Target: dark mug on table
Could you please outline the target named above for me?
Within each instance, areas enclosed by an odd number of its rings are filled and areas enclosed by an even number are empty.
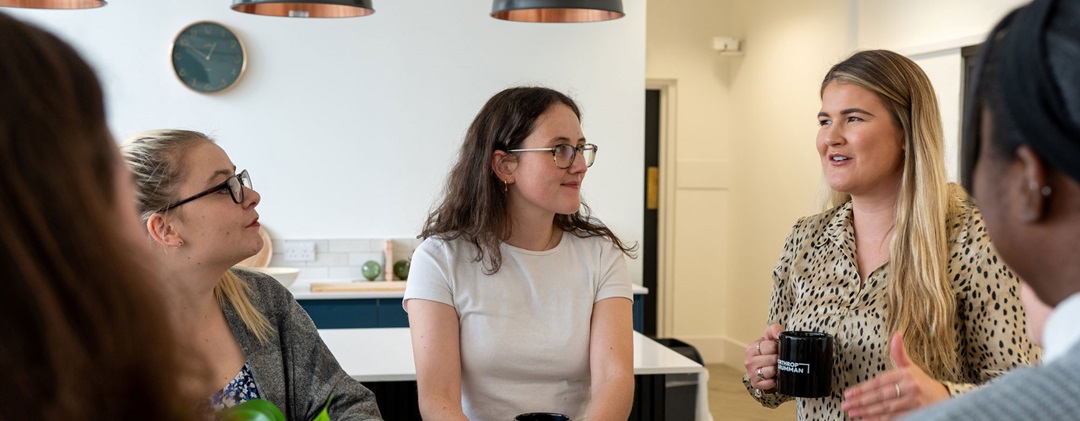
[[[570,421],[570,418],[565,415],[556,413],[524,413],[515,417],[514,421]]]
[[[779,334],[776,383],[778,392],[789,396],[809,398],[830,396],[831,392],[833,355],[833,337],[826,333],[806,331],[784,331]]]

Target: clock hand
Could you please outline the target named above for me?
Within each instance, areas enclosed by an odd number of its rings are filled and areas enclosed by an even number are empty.
[[[211,48],[205,57],[206,60],[210,60],[213,52],[216,47],[216,43],[217,42],[213,43]]]
[[[205,60],[207,56],[201,52],[201,51],[194,47],[190,45],[186,45],[184,46],[196,52],[200,56],[204,57]]]

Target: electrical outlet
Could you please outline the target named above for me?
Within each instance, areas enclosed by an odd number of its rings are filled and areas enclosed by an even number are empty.
[[[285,241],[285,248],[284,259],[287,261],[315,261],[315,242],[309,241]]]

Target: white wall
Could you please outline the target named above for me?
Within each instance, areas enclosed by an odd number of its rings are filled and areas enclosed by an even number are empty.
[[[797,217],[812,213],[820,170],[813,147],[818,107],[817,87],[826,69],[845,54],[848,41],[848,4],[842,0],[822,1],[672,0],[649,3],[646,76],[653,79],[675,79],[678,91],[675,141],[677,153],[675,204],[674,320],[672,335],[696,346],[707,362],[741,361],[743,346],[763,331],[771,282],[771,269],[780,251],[784,237]],[[744,56],[722,56],[711,49],[712,36],[733,36],[743,41]]]
[[[1024,0],[906,0],[902,1],[852,0],[857,3],[858,14],[857,31],[858,47],[862,49],[873,48],[886,48],[904,52],[921,52],[981,42],[990,29],[1009,11],[1028,2]]]
[[[816,115],[820,108],[819,91],[821,79],[830,66],[847,55],[849,11],[846,0],[808,2],[797,0],[770,1],[767,9],[754,0],[737,0],[735,10],[741,33],[745,34],[746,54],[733,73],[732,98],[739,110],[731,135],[732,167],[731,258],[731,268],[722,308],[729,313],[722,337],[725,345],[723,361],[740,368],[746,343],[755,340],[764,331],[772,282],[771,275],[785,238],[798,217],[816,213],[815,202],[819,189],[820,165],[814,145],[818,127]]]
[[[1027,2],[1022,0],[954,0],[950,1],[918,0],[895,2],[868,0],[857,0],[857,40],[860,49],[885,48],[905,54],[921,66],[931,80],[937,94],[943,122],[946,153],[946,167],[951,180],[956,181],[959,167],[959,137],[962,113],[963,79],[963,61],[959,51],[962,47],[981,43],[996,23],[1008,12]]]
[[[110,126],[119,138],[144,129],[175,127],[205,131],[217,138],[239,168],[250,169],[255,187],[262,193],[261,220],[276,238],[395,238],[415,236],[440,189],[466,127],[487,98],[503,88],[520,84],[538,84],[568,92],[582,108],[585,137],[601,147],[597,162],[589,171],[582,193],[598,216],[626,240],[639,241],[642,235],[642,192],[645,1],[625,1],[626,17],[613,21],[585,24],[527,24],[490,19],[490,0],[424,1],[375,0],[375,15],[348,19],[293,19],[250,15],[232,11],[225,0],[112,0],[105,8],[73,11],[3,9],[10,14],[38,23],[70,41],[97,69],[106,89]],[[185,26],[198,20],[213,20],[231,27],[245,42],[250,59],[246,75],[233,90],[215,96],[188,91],[173,75],[169,58],[172,39]],[[630,265],[636,282],[640,283],[641,263],[634,260]]]
[[[707,361],[711,359],[723,329],[726,313],[718,310],[717,303],[725,294],[723,281],[728,279],[728,187],[727,179],[730,124],[734,121],[732,111],[737,105],[729,99],[730,62],[738,58],[721,56],[711,48],[713,36],[731,35],[731,5],[729,1],[701,0],[665,0],[648,2],[647,77],[656,80],[675,80],[675,97],[674,136],[666,149],[674,152],[675,170],[667,173],[674,175],[673,209],[665,210],[672,213],[674,241],[667,246],[674,249],[671,296],[661,298],[672,307],[664,312],[671,317],[660,333],[686,341],[697,347]]]

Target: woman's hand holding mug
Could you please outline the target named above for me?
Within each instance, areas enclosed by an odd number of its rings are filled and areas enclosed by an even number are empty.
[[[744,365],[752,386],[767,393],[772,393],[776,388],[776,382],[778,351],[777,341],[783,328],[778,324],[773,324],[765,330],[763,336],[748,345],[745,356]]]

